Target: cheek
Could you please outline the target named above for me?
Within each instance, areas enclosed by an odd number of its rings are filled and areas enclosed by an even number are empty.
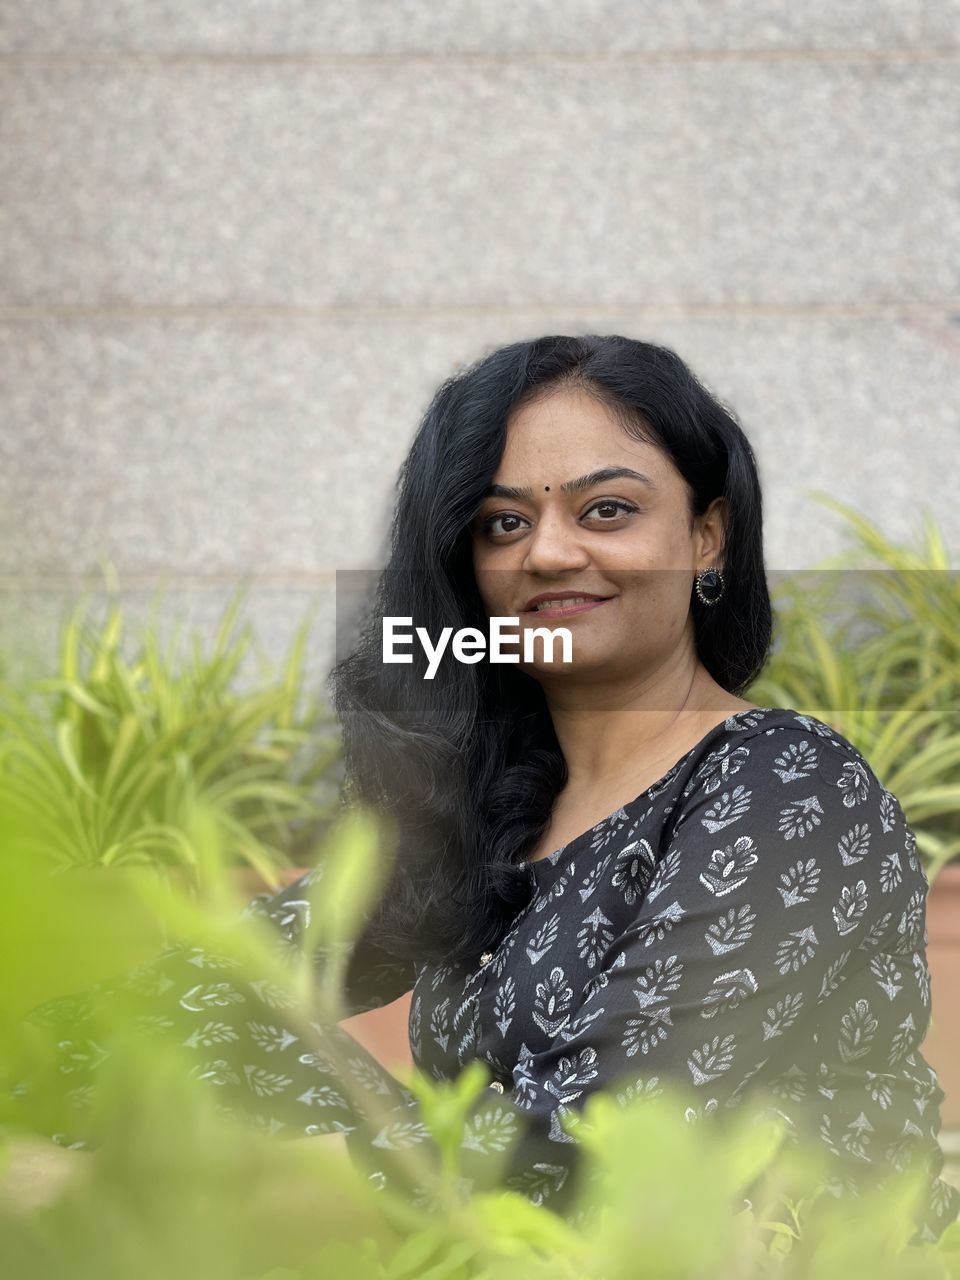
[[[499,602],[503,595],[503,574],[494,569],[486,568],[486,557],[480,552],[474,554],[473,561],[474,575],[480,597],[488,613],[495,613]]]
[[[613,557],[611,564],[615,563],[624,569],[650,573],[657,570],[679,570],[692,564],[692,551],[683,522],[651,517],[636,525],[629,536],[616,541],[610,552]]]
[[[638,619],[642,619],[645,625],[674,630],[682,629],[688,611],[689,575],[678,569],[665,569],[659,565],[639,566],[633,565],[633,572],[620,578],[623,590],[622,613],[628,627],[635,625]]]
[[[609,543],[598,556],[598,561],[605,562],[612,571],[620,570],[629,578],[636,574],[641,580],[640,585],[647,589],[655,578],[655,571],[671,564],[669,544],[661,531],[650,526],[633,530],[633,536],[615,540],[611,538]]]

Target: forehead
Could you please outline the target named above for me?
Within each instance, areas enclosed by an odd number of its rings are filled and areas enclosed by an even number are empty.
[[[578,387],[554,392],[513,412],[508,418],[505,443],[495,479],[520,482],[538,478],[545,468],[559,481],[595,468],[617,464],[633,466],[657,479],[666,478],[673,468],[671,460],[659,446],[641,441],[628,434],[612,410]]]

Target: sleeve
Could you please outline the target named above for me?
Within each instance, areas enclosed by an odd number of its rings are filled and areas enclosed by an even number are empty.
[[[787,726],[753,736],[721,756],[680,811],[661,860],[642,839],[620,852],[620,882],[626,893],[647,875],[648,882],[634,919],[601,950],[596,971],[545,1050],[523,1056],[512,1069],[513,1087],[501,1100],[480,1099],[464,1137],[472,1181],[486,1182],[482,1157],[516,1132],[520,1135],[503,1183],[562,1209],[579,1165],[577,1141],[559,1124],[598,1090],[610,1090],[621,1103],[658,1094],[668,1082],[685,1096],[684,1119],[690,1122],[737,1105],[750,1086],[813,1053],[818,1006],[904,927],[915,933],[919,862],[913,879],[899,873],[905,827],[894,820],[894,801],[857,753],[836,741]],[[418,1126],[403,1129],[398,1109],[396,1143],[420,1140]],[[370,1157],[361,1134],[347,1139],[359,1158]],[[389,1128],[374,1139],[381,1149],[395,1144]],[[850,1061],[860,1058],[863,1046],[850,1044]]]
[[[352,947],[344,978],[342,996],[345,1018],[389,1004],[412,989],[415,978],[414,961],[397,957],[383,950],[375,941],[376,906],[366,910],[361,931]],[[275,927],[280,939],[281,949],[292,952],[301,950],[304,935],[310,926],[310,890],[323,876],[323,863],[272,896],[264,893],[254,897],[243,912],[244,917],[263,919]],[[320,971],[328,956],[317,946],[314,952],[314,967]]]
[[[666,1078],[692,1091],[697,1115],[738,1102],[752,1079],[765,1067],[772,1067],[780,1050],[795,1055],[816,1024],[817,1007],[896,930],[908,894],[891,895],[884,865],[900,848],[880,783],[858,758],[834,742],[786,728],[759,734],[727,753],[679,815],[663,857],[656,864],[635,918],[610,944],[556,1045],[517,1064],[515,1088],[533,1109],[549,1109],[562,1092],[563,1071],[574,1071],[593,1089],[614,1078],[633,1078],[633,1090],[648,1091]],[[625,858],[653,862],[651,850],[640,841]]]
[[[73,994],[52,999],[32,1010],[23,1021],[41,1032],[47,1056],[35,1078],[18,1081],[8,1105],[30,1127],[49,1134],[58,1144],[89,1150],[98,1144],[90,1126],[97,1091],[117,1036],[145,1046],[163,1042],[178,1050],[190,1076],[216,1086],[218,1110],[244,1115],[273,1132],[288,1136],[350,1130],[363,1110],[341,1086],[344,1071],[352,1075],[360,1097],[372,1091],[377,1106],[401,1104],[412,1097],[351,1035],[337,1027],[298,1019],[292,995],[274,982],[247,980],[238,961],[200,946],[169,946],[156,959]],[[390,1003],[413,987],[414,963],[387,953],[375,943],[375,906],[366,911],[359,936],[351,946],[341,993],[344,1018]],[[310,887],[324,875],[322,864],[277,893],[257,895],[244,909],[241,918],[262,919],[275,929],[278,952],[288,959],[300,951],[310,920]],[[322,972],[330,953],[316,946],[312,958],[315,972]]]

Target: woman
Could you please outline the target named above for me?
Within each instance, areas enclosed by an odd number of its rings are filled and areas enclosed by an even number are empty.
[[[626,1100],[678,1082],[696,1095],[687,1120],[729,1108],[765,1089],[794,1136],[811,1134],[833,1162],[832,1191],[856,1193],[868,1178],[918,1159],[929,1172],[929,1196],[914,1240],[933,1242],[957,1215],[960,1193],[940,1180],[939,1084],[919,1051],[931,1013],[924,916],[926,881],[902,808],[850,742],[817,718],[743,699],[769,654],[771,613],[763,566],[760,487],[753,452],[736,422],[670,350],[621,337],[549,337],[505,346],[445,382],[433,398],[402,470],[389,560],[355,649],[333,672],[334,699],[343,726],[349,799],[377,807],[390,834],[391,881],[353,952],[345,982],[349,1014],[413,993],[408,1031],[416,1064],[439,1079],[480,1058],[495,1078],[472,1111],[463,1145],[467,1180],[485,1187],[515,1138],[503,1184],[562,1211],[577,1183],[577,1142],[560,1124],[600,1088]],[[141,989],[152,983],[178,1039],[223,1100],[284,1134],[344,1132],[350,1152],[378,1186],[404,1180],[390,1152],[431,1145],[416,1099],[339,1028],[323,1030],[362,1093],[393,1108],[372,1121],[326,1053],[306,1049],[264,984],[243,984],[205,953],[173,950],[136,977]],[[485,629],[490,617],[518,617],[520,632],[567,627],[573,653],[552,661],[542,639],[515,664],[444,659],[428,681],[416,645],[409,664],[383,663],[382,619],[407,618],[435,639],[445,627]],[[63,1050],[82,1100],[86,1034],[111,986],[81,1001],[51,1003],[36,1016],[63,1025]],[[295,948],[310,917],[305,891],[323,871],[252,905]]]

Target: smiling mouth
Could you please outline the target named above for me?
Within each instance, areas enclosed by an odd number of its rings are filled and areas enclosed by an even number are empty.
[[[523,611],[523,616],[543,618],[555,618],[566,617],[598,607],[616,597],[601,598],[591,597],[566,597],[558,599],[542,601],[529,610]]]

